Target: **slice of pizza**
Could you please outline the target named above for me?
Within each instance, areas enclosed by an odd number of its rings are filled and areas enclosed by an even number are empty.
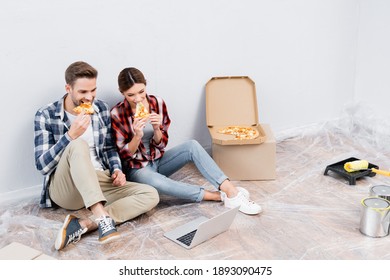
[[[150,115],[148,111],[145,106],[144,106],[142,102],[138,102],[136,105],[136,112],[134,116],[136,118],[146,118]]]
[[[86,114],[93,114],[94,112],[94,110],[91,103],[81,103],[81,104],[73,109],[74,112],[78,114],[82,113],[81,112],[81,111],[85,111]]]

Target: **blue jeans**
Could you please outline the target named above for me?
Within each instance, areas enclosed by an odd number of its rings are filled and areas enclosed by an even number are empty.
[[[172,148],[166,151],[161,159],[150,161],[146,167],[137,169],[127,169],[126,174],[127,180],[130,181],[142,183],[150,185],[156,188],[159,193],[193,201],[200,202],[204,196],[204,188],[201,186],[189,184],[167,178],[188,163],[194,163],[197,168],[204,177],[218,190],[223,181],[227,180],[227,177],[221,170],[214,161],[199,143],[195,140],[191,140]]]

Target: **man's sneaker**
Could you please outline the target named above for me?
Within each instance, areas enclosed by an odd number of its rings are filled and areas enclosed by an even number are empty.
[[[69,244],[78,242],[80,239],[82,234],[86,233],[88,229],[86,228],[82,228],[79,223],[79,219],[76,217],[72,215],[67,215],[61,229],[59,230],[55,243],[55,248],[56,250],[60,250],[67,246]]]
[[[241,187],[236,187],[239,192],[242,192],[245,197],[245,198],[249,200],[250,196],[249,192],[245,189]],[[227,197],[225,192],[221,191],[220,190],[221,196],[221,201],[224,201],[226,197]]]
[[[101,218],[97,219],[98,223],[99,240],[102,244],[107,243],[114,240],[119,238],[121,236],[120,235],[117,231],[114,220],[111,217],[107,216],[102,216]]]
[[[238,206],[240,206],[239,211],[242,211],[241,212],[249,215],[253,215],[258,214],[262,212],[262,210],[261,206],[252,201],[248,200],[242,192],[239,192],[235,197],[231,198],[225,197],[224,201],[225,207],[230,208],[234,208]]]

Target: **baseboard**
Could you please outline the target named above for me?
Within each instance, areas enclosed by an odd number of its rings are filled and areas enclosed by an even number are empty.
[[[37,186],[30,187],[9,192],[1,193],[0,200],[0,204],[8,203],[14,201],[18,200],[19,201],[35,198],[39,198],[42,189],[42,185],[35,185]]]

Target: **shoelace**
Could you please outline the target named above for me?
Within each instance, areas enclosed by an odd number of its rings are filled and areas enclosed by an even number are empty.
[[[100,226],[102,231],[102,235],[103,235],[107,232],[113,229],[115,229],[114,228],[111,222],[112,219],[108,217],[103,217],[97,220],[99,220],[99,226]]]
[[[241,193],[239,196],[241,202],[249,206],[252,205],[256,204],[255,203],[254,201],[248,199]]]
[[[69,245],[71,243],[77,243],[81,238],[81,236],[84,232],[85,234],[85,229],[80,228],[80,229],[73,233],[68,236],[68,240],[66,244],[67,245]]]

